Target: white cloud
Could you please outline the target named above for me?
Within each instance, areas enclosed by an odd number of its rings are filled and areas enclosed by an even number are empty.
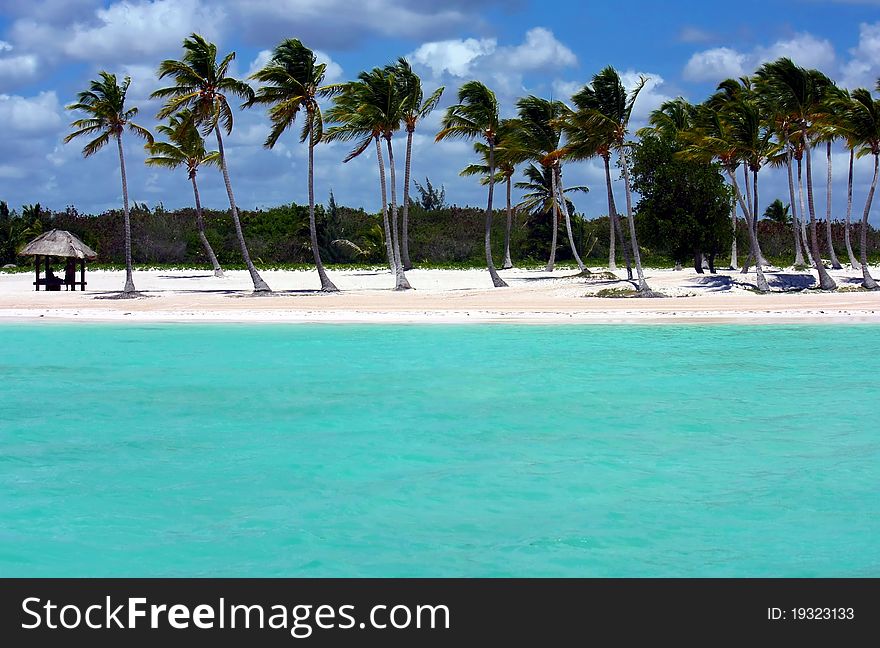
[[[465,78],[472,76],[494,75],[497,83],[509,87],[518,85],[523,72],[570,66],[577,64],[577,58],[569,48],[555,38],[551,31],[541,27],[535,27],[526,32],[524,41],[518,45],[499,46],[495,38],[477,39],[457,39],[424,43],[406,58],[431,70],[436,78],[447,74],[454,77]]]
[[[407,57],[411,60],[432,70],[435,76],[440,76],[445,73],[462,78],[470,76],[473,64],[478,58],[488,56],[495,52],[498,42],[494,39],[479,39],[469,38],[425,43]]]
[[[709,81],[719,82],[725,78],[742,76],[746,71],[747,56],[729,48],[721,47],[707,50],[693,54],[684,67],[683,76],[686,80],[698,82]]]
[[[862,23],[860,27],[859,41],[857,46],[850,51],[852,58],[842,67],[840,79],[844,86],[851,88],[860,87],[873,87],[880,75],[880,22],[872,24]]]
[[[578,62],[575,54],[567,47],[555,38],[552,32],[546,28],[538,27],[529,30],[526,34],[525,42],[518,46],[502,48],[498,56],[503,59],[508,67],[520,70],[535,70],[558,66],[565,67],[574,65]]]
[[[621,80],[628,93],[632,92],[639,82],[641,77],[646,77],[647,81],[639,94],[634,106],[631,118],[633,123],[630,130],[633,130],[646,121],[651,112],[659,107],[664,102],[672,99],[672,97],[663,93],[659,89],[664,85],[665,81],[663,77],[657,74],[638,72],[630,69],[620,73]]]
[[[217,34],[225,12],[220,8],[203,6],[199,0],[142,0],[138,2],[125,0],[96,11],[96,26],[79,23],[74,25],[72,33],[64,42],[63,51],[72,56],[87,60],[139,60],[173,48],[178,48],[183,37],[195,30],[210,37]]]
[[[6,41],[0,40],[0,52],[9,51],[13,49],[12,45]]]
[[[7,134],[29,136],[56,130],[62,122],[59,102],[55,91],[45,91],[34,97],[0,94],[0,123],[4,124],[4,129]]]
[[[110,60],[118,64],[154,62],[160,55],[178,51],[183,38],[194,31],[216,39],[226,15],[222,8],[204,6],[201,0],[123,0],[107,6],[76,14],[65,24],[53,24],[29,15],[14,21],[8,33],[13,43],[25,52],[38,52],[46,58],[57,62],[69,58],[106,64]]]
[[[565,102],[569,102],[572,96],[578,92],[584,86],[584,82],[574,81],[566,81],[559,79],[555,79],[551,86],[553,91],[554,97]]]
[[[719,82],[727,78],[738,77],[752,72],[763,63],[783,57],[791,58],[798,65],[809,68],[820,68],[827,71],[833,69],[835,62],[835,52],[831,43],[825,39],[820,39],[808,33],[800,33],[789,39],[779,40],[767,47],[759,46],[748,52],[743,52],[727,47],[714,48],[694,53],[684,67],[683,76],[686,80],[697,82]]]
[[[37,57],[30,54],[23,54],[23,55],[4,57],[0,58],[0,84],[30,79],[36,76],[38,70],[39,64]]]
[[[780,40],[768,47],[762,47],[756,48],[754,55],[757,65],[783,57],[791,58],[797,65],[807,68],[820,68],[829,71],[835,64],[835,53],[833,45],[826,39],[819,39],[808,33],[803,33],[787,40]]]

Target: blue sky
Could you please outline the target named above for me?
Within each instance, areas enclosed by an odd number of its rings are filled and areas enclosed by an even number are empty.
[[[405,54],[430,88],[445,84],[444,107],[462,82],[476,77],[495,89],[507,115],[520,95],[533,94],[565,99],[603,66],[613,64],[630,84],[642,73],[652,78],[636,106],[634,129],[665,99],[680,95],[700,102],[722,78],[751,72],[760,62],[787,55],[803,66],[820,68],[844,87],[874,86],[880,74],[880,0],[741,0],[736,3],[631,1],[627,3],[558,1],[551,5],[531,1],[457,0],[258,0],[221,2],[205,0],[0,0],[0,197],[14,207],[35,201],[57,210],[73,203],[80,211],[94,212],[118,206],[121,201],[117,159],[111,148],[83,161],[79,145],[61,143],[72,117],[63,108],[100,68],[134,78],[128,98],[141,109],[140,123],[152,129],[158,105],[147,98],[159,84],[153,74],[160,59],[178,56],[181,38],[194,30],[217,42],[222,49],[237,51],[236,73],[246,76],[283,37],[297,37],[321,53],[331,81],[340,81]],[[262,148],[268,124],[261,111],[240,112],[227,151],[238,202],[247,208],[306,200],[305,150],[290,134],[272,152]],[[458,178],[458,171],[472,160],[470,146],[462,142],[432,143],[441,111],[434,113],[417,133],[413,164],[414,176],[446,185],[448,201],[460,204],[482,204],[485,192],[475,179]],[[366,156],[343,166],[344,145],[323,145],[317,150],[316,195],[323,202],[332,186],[339,203],[375,210],[379,203],[375,158]],[[173,208],[190,205],[192,195],[185,175],[144,167],[142,146],[130,139],[126,146],[131,199]],[[587,184],[594,191],[577,199],[577,208],[589,217],[606,212],[600,165],[587,163],[567,167],[567,182]],[[842,148],[834,151],[834,217],[842,217],[845,204],[846,154]],[[203,203],[218,209],[227,205],[222,183],[215,171],[205,170],[200,177]],[[770,170],[762,176],[762,207],[777,197],[788,198],[783,176]],[[857,162],[856,208],[863,204],[871,166],[867,159]],[[824,191],[816,200],[824,206]],[[824,164],[816,168],[824,178]]]

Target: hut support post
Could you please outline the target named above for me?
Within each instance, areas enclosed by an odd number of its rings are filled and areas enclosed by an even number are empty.
[[[39,292],[40,266],[40,256],[35,254],[35,290]]]
[[[81,262],[81,274],[80,272],[81,278],[80,276],[81,280],[80,287],[81,285],[81,291],[85,291],[85,259],[82,259]]]

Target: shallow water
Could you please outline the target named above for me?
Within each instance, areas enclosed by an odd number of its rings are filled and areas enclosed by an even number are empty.
[[[880,326],[441,326],[29,325],[0,326],[0,576],[880,576],[880,383]]]

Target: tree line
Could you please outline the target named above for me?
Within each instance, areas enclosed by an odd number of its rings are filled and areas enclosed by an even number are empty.
[[[833,267],[838,267],[831,214],[831,149],[837,139],[850,150],[849,201],[843,238],[851,266],[862,271],[864,287],[877,288],[867,266],[870,230],[867,222],[877,181],[880,152],[880,104],[867,89],[842,90],[818,70],[806,70],[783,58],[760,67],[753,76],[724,80],[705,102],[694,106],[679,97],[652,113],[649,126],[632,137],[629,128],[633,107],[647,79],[628,92],[614,67],[605,67],[571,98],[571,104],[530,96],[519,99],[515,118],[502,119],[496,94],[478,80],[460,86],[455,103],[445,110],[436,140],[455,139],[472,140],[477,161],[461,171],[477,177],[488,188],[482,237],[486,266],[495,287],[507,286],[496,270],[493,254],[494,185],[504,183],[506,196],[502,267],[511,267],[511,232],[516,212],[545,214],[551,222],[547,269],[553,269],[558,249],[565,248],[583,272],[583,225],[574,217],[573,195],[587,187],[562,183],[565,163],[598,158],[604,165],[608,206],[607,248],[609,269],[616,270],[618,243],[622,249],[628,275],[643,296],[652,294],[644,274],[639,229],[647,231],[652,240],[672,237],[674,244],[665,246],[679,262],[684,254],[714,259],[724,245],[731,244],[730,266],[737,266],[737,233],[744,228],[748,252],[743,272],[755,267],[758,291],[769,290],[762,268],[768,265],[759,237],[759,170],[769,165],[785,166],[788,171],[795,265],[804,265],[804,252],[818,274],[821,289],[836,288],[824,265],[814,195],[812,149],[825,145],[828,174],[824,245]],[[257,88],[228,74],[236,53],[219,54],[215,45],[196,33],[184,40],[182,58],[162,61],[156,75],[171,82],[151,95],[165,102],[157,117],[168,122],[156,129],[163,141],[133,121],[138,111],[124,101],[130,82],[103,71],[68,108],[86,115],[74,122],[66,141],[88,135],[82,154],[88,158],[112,141],[117,147],[123,192],[123,242],[126,271],[124,295],[133,297],[131,222],[122,138],[126,132],[144,140],[150,165],[185,169],[192,184],[197,237],[216,275],[223,271],[208,236],[196,178],[199,168],[216,165],[221,172],[229,202],[229,214],[242,261],[250,273],[255,292],[271,291],[253,262],[229,175],[223,138],[233,131],[235,112],[230,103],[236,99],[244,109],[265,105],[271,124],[264,146],[271,149],[299,119],[299,141],[308,147],[308,245],[323,291],[337,291],[324,268],[314,190],[314,148],[322,142],[342,141],[352,146],[343,163],[375,150],[382,207],[382,242],[397,291],[411,288],[405,272],[412,267],[410,203],[412,140],[417,126],[440,102],[442,86],[426,97],[419,78],[405,59],[360,73],[354,81],[325,84],[326,66],[299,39],[285,39],[274,49],[267,64],[251,76]],[[853,159],[873,155],[874,174],[862,214],[857,261],[850,238]],[[399,200],[393,135],[406,131],[402,193]],[[611,168],[613,160],[623,183],[625,213],[618,214]],[[518,167],[526,179],[515,184],[526,192],[520,205],[511,205],[511,190]],[[655,174],[655,163],[664,160],[666,176]],[[719,227],[719,215],[730,213],[729,226]],[[558,245],[557,237],[563,225],[568,245]],[[213,135],[218,149],[208,150],[205,138]],[[633,203],[634,184],[642,197],[638,209]],[[661,200],[668,193],[680,196],[678,201]],[[797,200],[792,170],[797,165]],[[737,207],[745,218],[741,227]]]

